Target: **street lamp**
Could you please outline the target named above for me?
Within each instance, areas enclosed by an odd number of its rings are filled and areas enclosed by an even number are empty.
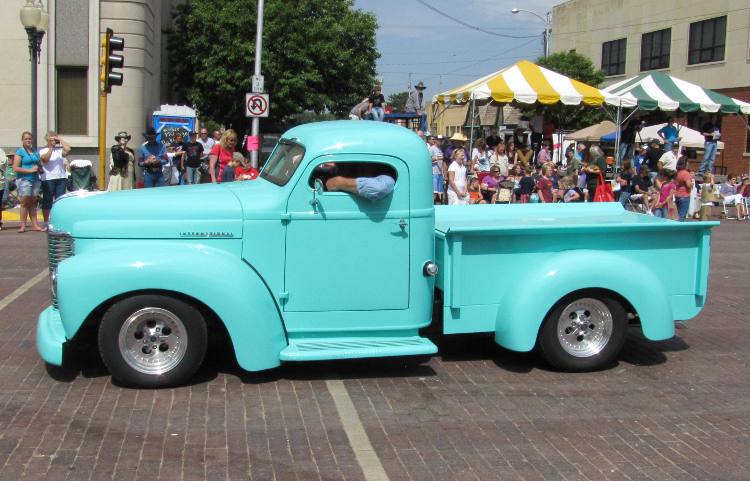
[[[26,0],[26,4],[20,8],[20,19],[23,26],[27,33],[28,38],[31,67],[31,120],[32,148],[36,151],[37,143],[37,65],[40,61],[41,45],[42,41],[49,23],[49,15],[41,1]]]
[[[545,29],[543,33],[543,38],[544,58],[548,57],[549,53],[549,47],[551,39],[551,12],[547,12],[545,18],[536,13],[532,11],[517,8],[513,8],[510,13],[517,14],[520,12],[525,12],[533,15],[540,19],[545,25]]]

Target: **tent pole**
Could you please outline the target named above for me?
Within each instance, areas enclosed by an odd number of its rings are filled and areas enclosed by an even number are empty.
[[[471,154],[473,151],[474,138],[475,120],[475,99],[472,98],[471,111],[471,128],[470,137],[469,150],[467,153],[467,157],[470,165],[471,163]]]
[[[616,119],[615,144],[615,171],[618,166],[620,166],[620,150],[621,134],[622,112],[622,105],[621,100],[618,105]]]
[[[562,112],[562,108],[558,109],[557,135],[558,145],[557,152],[558,156],[557,161],[561,166],[565,158],[565,154],[563,146],[562,124],[563,120]],[[554,147],[554,139],[553,137],[553,149]],[[567,160],[566,162],[566,168],[567,166]]]
[[[609,110],[603,104],[600,108],[605,111],[610,120],[614,121],[612,122],[616,121],[616,116]]]
[[[638,111],[637,107],[636,109],[633,109],[629,114],[625,116],[622,120],[623,123],[627,122],[634,114],[638,112]]]

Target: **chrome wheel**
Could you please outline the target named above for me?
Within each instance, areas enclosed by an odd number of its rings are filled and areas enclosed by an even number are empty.
[[[188,345],[188,338],[185,326],[178,316],[166,309],[157,307],[145,307],[133,313],[126,318],[119,330],[118,343],[120,353],[127,364],[133,369],[141,373],[156,375],[167,373],[179,365],[185,355]]]
[[[564,307],[557,319],[557,337],[561,347],[569,355],[580,358],[595,356],[601,352],[608,344],[612,335],[614,323],[612,313],[605,303],[597,299],[591,298],[579,298]]]

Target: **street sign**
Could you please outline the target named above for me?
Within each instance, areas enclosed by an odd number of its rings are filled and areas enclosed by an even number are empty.
[[[260,75],[253,75],[252,80],[252,92],[256,93],[260,93],[264,91],[264,76]]]
[[[269,113],[269,94],[251,93],[247,93],[245,103],[245,113],[246,117],[268,117]]]

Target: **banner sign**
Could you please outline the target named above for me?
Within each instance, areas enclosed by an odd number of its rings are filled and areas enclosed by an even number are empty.
[[[175,140],[175,133],[181,133],[184,141],[188,141],[188,136],[189,132],[195,130],[196,120],[194,117],[159,115],[153,115],[153,126],[157,133],[157,140],[166,146]]]

